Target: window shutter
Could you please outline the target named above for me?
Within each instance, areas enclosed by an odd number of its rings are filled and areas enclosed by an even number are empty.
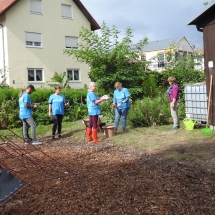
[[[66,5],[62,4],[61,6],[62,12],[62,17],[68,18],[72,18],[72,14],[71,5]]]
[[[33,33],[25,32],[25,35],[26,41],[37,42],[41,42],[41,34],[39,33]]]
[[[66,36],[65,39],[65,44],[66,48],[77,48],[78,38],[76,37],[70,37]]]
[[[42,1],[40,0],[30,0],[30,12],[42,14]]]

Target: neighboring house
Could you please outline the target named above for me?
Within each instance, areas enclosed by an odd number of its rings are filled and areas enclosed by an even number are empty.
[[[194,52],[195,52],[197,56],[202,56],[199,58],[195,59],[195,63],[199,65],[197,65],[195,66],[196,71],[197,70],[203,71],[204,69],[204,51],[203,47],[199,48],[194,48]]]
[[[90,80],[88,76],[90,69],[88,65],[81,63],[65,54],[63,54],[63,50],[66,49],[77,48],[77,42],[79,42],[79,32],[82,26],[91,30],[96,30],[101,28],[84,6],[79,0],[0,0],[0,69],[7,68],[9,72],[8,73],[7,83],[10,87],[23,88],[29,84],[33,84],[37,87],[48,87],[47,83],[53,76],[55,72],[61,73],[66,72],[71,81],[69,83],[72,88],[83,88],[84,84],[88,84]]]
[[[194,52],[193,48],[189,43],[185,37],[182,37],[178,38],[168,39],[148,42],[148,43],[142,50],[142,52],[139,60],[148,61],[152,62],[150,63],[152,64],[148,65],[148,69],[153,70],[162,71],[162,70],[165,66],[165,53],[171,45],[175,45],[177,48],[176,52],[177,51],[179,55],[190,54],[191,54]]]

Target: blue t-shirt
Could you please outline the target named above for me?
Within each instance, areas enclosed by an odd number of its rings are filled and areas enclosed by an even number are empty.
[[[20,119],[22,119],[31,118],[32,116],[32,108],[29,108],[25,107],[24,103],[25,105],[25,103],[32,104],[31,101],[30,97],[28,93],[23,93],[21,97],[19,99],[19,106],[20,110],[19,115]]]
[[[52,105],[52,115],[54,115],[59,114],[64,115],[64,106],[66,102],[65,103],[65,99],[64,95],[60,94],[59,95],[53,94],[49,97],[49,99],[48,103]]]
[[[128,90],[126,89],[128,88],[122,88],[120,92],[117,88],[114,92],[114,96],[113,101],[116,105],[116,106],[122,102],[126,99],[127,99],[127,101],[119,106],[118,109],[121,109],[130,108],[130,105],[129,100],[130,94]]]
[[[97,95],[93,92],[88,92],[87,96],[87,100],[88,114],[91,116],[99,115],[101,112],[100,113],[100,109],[99,105],[94,103],[95,100],[99,100],[98,99]]]

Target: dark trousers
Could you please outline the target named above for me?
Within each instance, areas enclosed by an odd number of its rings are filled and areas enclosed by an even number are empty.
[[[91,128],[93,127],[93,129],[97,129],[98,121],[98,115],[94,115],[96,116],[90,116],[89,119],[89,123],[88,127]]]
[[[62,125],[63,115],[59,114],[55,114],[57,115],[53,115],[53,120],[54,124],[52,130],[52,135],[56,135],[55,134],[58,127],[58,134],[61,134]]]

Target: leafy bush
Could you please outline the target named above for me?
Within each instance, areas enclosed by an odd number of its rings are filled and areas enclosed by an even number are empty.
[[[72,105],[69,105],[71,106],[65,108],[65,114],[63,120],[64,121],[75,121],[79,119],[83,119],[84,117],[84,116],[88,115],[87,112],[87,108],[86,104],[82,103],[78,103],[80,102],[76,99],[73,99],[73,101]]]
[[[102,122],[111,123],[113,123],[114,119],[114,108],[113,110],[111,103],[112,105],[112,98],[111,98],[107,101],[102,101],[104,102],[100,103],[101,115],[100,117]]]
[[[142,86],[143,89],[143,93],[144,97],[156,97],[158,94],[160,90],[159,89],[157,82],[157,73],[156,75],[152,73],[153,74],[150,74],[145,78]]]
[[[156,124],[157,125],[162,125],[167,124],[169,123],[170,113],[169,102],[168,102],[166,97],[165,96],[161,96],[161,97],[152,98],[146,97],[145,98],[141,100],[137,100],[132,104],[129,112],[128,119],[130,123],[133,127],[148,127]]]
[[[36,123],[37,124],[47,125],[51,123],[53,122],[51,121],[53,121],[51,117],[48,116],[48,102],[44,102],[40,103],[40,107],[39,105],[36,109],[33,109],[33,116],[34,120]]]
[[[5,98],[3,100],[2,104],[1,102],[0,117],[0,121],[2,122],[8,127],[12,128],[17,127],[21,125],[19,117],[19,110],[17,108],[17,101],[15,100],[9,100]]]
[[[4,100],[13,100],[13,99],[18,101],[18,97],[19,93],[20,90],[15,89],[11,88],[0,88],[0,104],[2,104]]]

